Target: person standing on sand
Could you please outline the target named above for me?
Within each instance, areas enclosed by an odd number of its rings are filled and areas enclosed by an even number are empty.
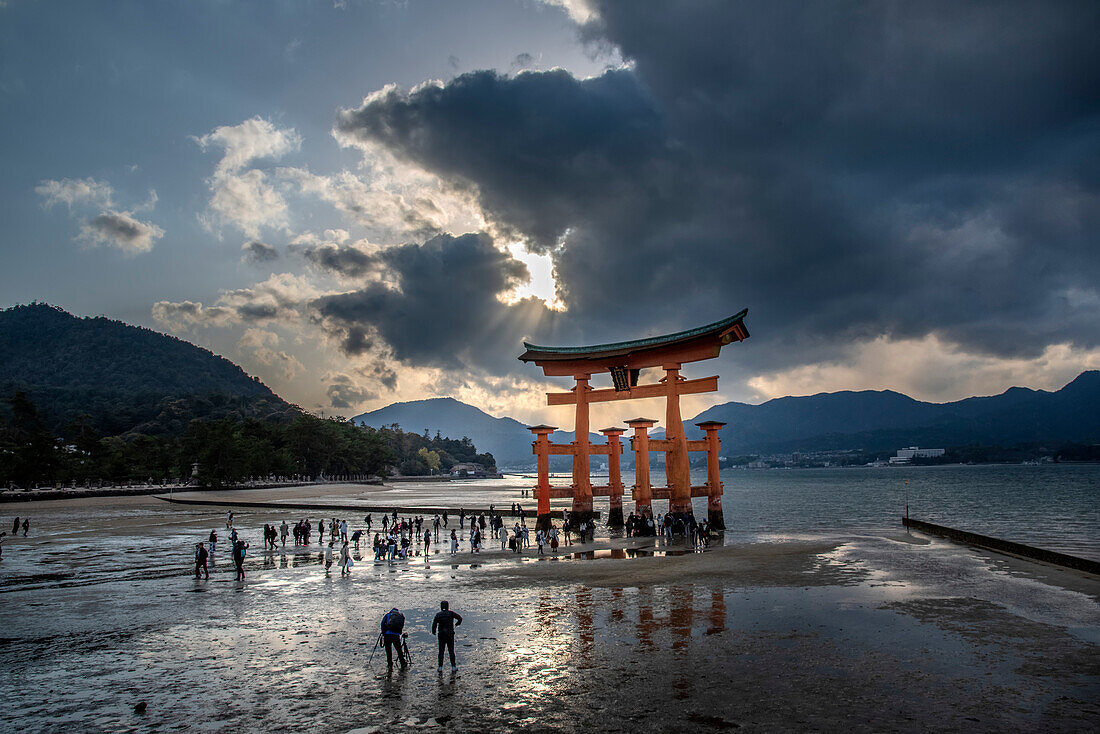
[[[29,529],[29,518],[24,518],[22,523],[23,537],[27,536]]]
[[[18,534],[20,526],[20,517],[16,516],[13,524],[12,535],[14,536]]]
[[[449,653],[452,671],[457,671],[455,652],[455,626],[462,624],[462,617],[449,609],[449,602],[445,600],[440,603],[441,611],[434,616],[431,630],[432,634],[437,636],[438,646],[438,671],[442,673],[445,648]]]
[[[326,577],[329,573],[329,570],[333,562],[333,548],[335,540],[331,539],[324,551],[324,564]]]
[[[288,536],[289,532],[288,524],[284,518],[281,525],[280,530],[281,545],[285,548],[286,540]]]
[[[431,541],[431,530],[425,530],[423,537],[424,555],[426,559],[428,558]]]
[[[341,550],[341,576],[349,575],[352,563],[348,541],[344,540]]]
[[[241,581],[245,580],[245,574],[243,566],[246,550],[250,545],[243,541],[235,541],[232,555],[234,564],[236,568],[236,581]]]
[[[455,529],[452,529],[450,537],[451,549],[451,555],[454,556],[457,552],[459,543]]]
[[[194,579],[200,579],[200,571],[205,573],[205,578],[209,580],[208,559],[208,553],[203,543],[196,543],[195,558],[195,572]]]

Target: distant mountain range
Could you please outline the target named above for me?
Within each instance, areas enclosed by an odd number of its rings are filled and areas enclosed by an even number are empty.
[[[712,407],[685,424],[706,420],[726,421],[722,434],[724,455],[793,451],[816,451],[852,448],[871,452],[888,450],[910,445],[949,447],[976,444],[1008,446],[1022,443],[1067,441],[1088,442],[1100,441],[1100,371],[1086,371],[1057,392],[1014,387],[997,396],[975,397],[943,404],[922,402],[892,391],[872,391],[825,393],[804,397],[783,397],[756,406],[733,402]],[[688,435],[702,436],[692,424]]]
[[[293,415],[293,407],[234,363],[188,342],[153,331],[102,317],[79,318],[54,306],[36,303],[0,310],[0,398],[8,398],[16,391],[26,392],[53,433],[65,436],[76,421],[86,424],[100,435],[149,434],[181,434],[193,418],[245,417],[268,418]]]
[[[455,438],[469,437],[481,451],[492,453],[499,467],[520,467],[533,466],[532,444],[533,436],[524,424],[509,417],[497,418],[477,408],[451,398],[434,398],[393,404],[383,408],[356,416],[352,420],[357,423],[377,428],[397,424],[404,431],[420,433],[426,430],[433,436],[438,431],[444,436]],[[556,431],[550,436],[553,442],[571,442],[574,436],[572,432]],[[567,457],[554,457],[555,468],[568,466]],[[597,434],[590,434],[593,442],[600,438]]]
[[[727,422],[721,433],[724,457],[799,451],[805,452],[856,449],[866,452],[888,451],[905,446],[948,447],[976,444],[1008,446],[1022,443],[1072,441],[1089,443],[1100,441],[1100,371],[1087,371],[1056,393],[1016,387],[992,397],[975,397],[944,404],[922,402],[893,391],[850,391],[774,399],[760,405],[731,402],[710,408],[684,423],[689,438],[703,435],[693,424],[704,419]],[[493,453],[500,467],[529,468],[533,465],[531,449],[532,435],[521,422],[506,417],[498,418],[449,397],[400,403],[357,416],[352,420],[375,427],[397,423],[406,431],[438,431],[453,437],[467,436],[482,450]],[[573,434],[559,431],[551,439],[557,442],[571,442]]]
[[[292,418],[298,410],[232,362],[186,341],[105,318],[78,318],[58,308],[38,303],[0,310],[0,399],[19,391],[26,391],[54,435],[67,435],[75,422],[88,426],[101,436],[136,434],[180,435],[192,419],[234,416],[279,420]],[[693,424],[701,420],[724,420],[722,455],[730,457],[799,451],[807,452],[846,449],[879,452],[910,445],[947,448],[976,444],[1005,446],[1043,442],[1100,443],[1100,372],[1089,370],[1055,393],[1016,387],[1001,394],[941,404],[925,403],[891,391],[842,392],[774,399],[758,406],[732,402],[714,406],[684,423],[689,437],[702,435]],[[532,468],[531,435],[523,423],[507,417],[497,417],[448,397],[395,404],[355,417],[356,422],[377,427],[397,424],[406,431],[470,438],[480,451],[492,453],[501,467]],[[551,437],[556,442],[571,442],[573,434],[560,430]],[[568,457],[555,457],[555,468],[568,467]],[[568,409],[562,409],[561,422],[570,421]]]

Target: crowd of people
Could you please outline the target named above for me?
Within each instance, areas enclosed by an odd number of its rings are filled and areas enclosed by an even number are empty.
[[[326,575],[336,563],[342,576],[349,575],[355,562],[352,551],[360,548],[361,541],[370,541],[374,562],[390,562],[422,557],[443,553],[455,556],[463,551],[480,555],[489,541],[499,541],[501,550],[519,554],[532,547],[532,536],[539,555],[558,553],[560,547],[595,541],[596,522],[590,518],[577,518],[564,511],[561,527],[553,523],[532,533],[527,524],[524,509],[513,502],[512,511],[515,520],[509,528],[503,516],[491,504],[488,512],[466,514],[465,509],[459,509],[457,527],[449,527],[454,519],[447,510],[428,518],[422,515],[402,517],[395,511],[380,514],[377,523],[373,513],[364,517],[365,528],[349,531],[348,520],[334,517],[327,521],[304,518],[291,525],[284,519],[280,525],[265,523],[262,531],[264,552],[284,551],[289,537],[296,548],[312,546],[315,532]],[[677,535],[686,538],[698,549],[709,546],[710,530],[708,521],[697,522],[693,514],[642,515],[631,512],[625,522],[626,537],[657,536],[671,543]],[[239,537],[230,511],[226,520],[230,556],[239,581],[245,578],[244,561],[250,545]],[[213,564],[218,542],[217,530],[212,530],[206,542],[195,545],[195,578],[209,578],[209,566]],[[445,545],[440,548],[441,536]]]

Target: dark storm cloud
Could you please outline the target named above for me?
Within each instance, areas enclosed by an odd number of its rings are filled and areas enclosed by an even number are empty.
[[[279,311],[277,307],[273,305],[262,303],[244,303],[236,307],[236,312],[242,320],[250,322],[265,321],[274,319],[279,315]]]
[[[356,408],[365,402],[378,398],[378,393],[355,384],[347,375],[340,374],[330,375],[325,376],[332,381],[326,388],[326,395],[333,409],[351,409]]]
[[[304,247],[301,252],[305,258],[316,266],[323,269],[345,277],[359,277],[365,274],[375,266],[376,262],[374,258],[356,247],[331,244]]]
[[[279,256],[278,250],[273,246],[267,244],[257,240],[252,240],[245,242],[242,246],[242,260],[256,264],[275,261]]]
[[[1100,224],[1099,45],[1100,4],[1064,2],[932,3],[734,3],[714,1],[677,3],[597,2],[598,19],[582,30],[589,39],[616,45],[633,66],[581,81],[561,70],[504,77],[491,72],[465,74],[444,85],[378,95],[339,117],[338,132],[353,139],[378,142],[461,186],[470,186],[491,216],[543,250],[553,248],[557,273],[575,342],[691,325],[749,306],[756,347],[742,354],[761,368],[828,358],[837,346],[878,336],[920,337],[933,332],[975,351],[1031,356],[1052,343],[1100,344],[1097,239]],[[363,294],[359,309],[377,310],[379,294]]]
[[[321,324],[342,340],[343,347],[349,354],[362,354],[375,346],[372,334],[380,336],[396,359],[413,364],[446,367],[475,366],[499,372],[511,368],[516,346],[530,327],[548,316],[542,302],[527,300],[509,305],[497,298],[528,278],[527,266],[496,249],[487,234],[470,234],[457,237],[442,234],[422,244],[412,244],[385,249],[371,256],[378,266],[396,278],[396,287],[385,283],[373,283],[353,292],[322,297],[311,304]],[[384,383],[397,378],[382,371],[374,376]]]
[[[508,78],[488,70],[461,75],[445,86],[425,86],[411,96],[393,90],[358,109],[341,112],[337,130],[353,138],[378,141],[445,176],[478,184],[482,205],[545,248],[553,247],[566,228],[576,222],[631,203],[653,203],[653,198],[669,193],[677,182],[661,180],[679,170],[664,161],[669,154],[658,115],[633,73],[615,70],[595,79],[579,81],[563,69]]]
[[[156,225],[136,219],[131,212],[124,211],[106,210],[86,222],[82,227],[81,238],[95,244],[104,244],[116,247],[130,254],[149,252],[156,241],[164,235],[164,231]]]

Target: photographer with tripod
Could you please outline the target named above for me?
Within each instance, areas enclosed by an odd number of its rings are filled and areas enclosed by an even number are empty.
[[[392,669],[393,665],[393,653],[396,652],[401,667],[405,667],[407,662],[402,650],[402,634],[405,618],[395,606],[381,619],[380,645],[385,647],[388,667]]]

